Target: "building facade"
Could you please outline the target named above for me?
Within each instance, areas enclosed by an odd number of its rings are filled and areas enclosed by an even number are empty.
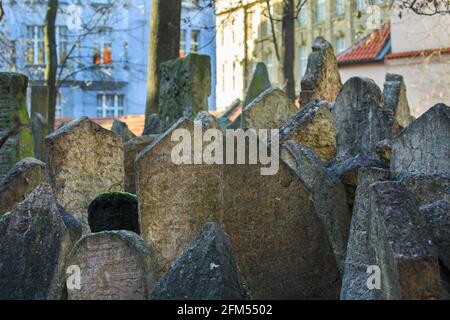
[[[145,113],[148,50],[151,7],[151,1],[143,0],[98,0],[80,1],[60,0],[56,26],[56,36],[58,56],[58,72],[59,90],[56,114],[57,118],[77,118],[81,116],[88,116],[92,118],[119,117],[125,115]],[[48,5],[46,0],[8,0],[3,2],[5,16],[0,26],[0,70],[19,72],[29,76],[31,86],[42,86],[46,62],[44,40],[44,22]],[[210,40],[214,34],[214,10],[201,10],[191,1],[183,1],[182,40],[180,54],[195,52],[211,55],[211,61],[215,61],[215,42]],[[213,92],[211,100],[215,101]],[[209,106],[214,109],[214,103]]]
[[[230,105],[237,98],[243,99],[251,78],[254,68],[258,62],[265,62],[273,85],[281,87],[281,66],[277,57],[274,44],[274,33],[280,49],[281,45],[281,0],[270,0],[270,15],[266,0],[217,0],[216,4],[217,52],[217,71],[216,104],[218,109],[223,109]],[[311,52],[312,43],[317,36],[322,36],[332,44],[337,52],[343,51],[359,38],[364,36],[387,21],[389,16],[389,1],[385,0],[307,0],[301,10],[294,12],[296,20],[295,42],[296,54],[295,69],[296,91],[300,93],[300,81],[306,69],[308,56]]]

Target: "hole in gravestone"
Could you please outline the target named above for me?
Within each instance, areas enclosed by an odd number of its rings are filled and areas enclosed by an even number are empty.
[[[112,193],[105,193],[98,196],[93,200],[88,209],[88,221],[92,232],[95,233],[105,231],[110,231],[125,230],[134,232],[140,236],[139,218],[138,215],[138,203],[137,196],[132,194],[126,193],[114,192]]]

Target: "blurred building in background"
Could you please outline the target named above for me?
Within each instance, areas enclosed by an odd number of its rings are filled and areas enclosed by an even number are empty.
[[[76,118],[82,116],[88,116],[92,118],[109,118],[135,114],[143,114],[145,110],[148,50],[151,7],[151,1],[143,0],[118,0],[114,1],[104,0],[72,1],[59,0],[56,34],[59,67],[58,72],[59,91],[56,114],[57,118]],[[44,23],[48,2],[41,0],[5,0],[3,4],[6,14],[0,25],[0,70],[20,72],[29,76],[31,87],[42,87],[46,62],[44,42]],[[195,52],[210,55],[214,67],[215,55],[214,11],[212,7],[201,6],[201,1],[183,1],[181,41],[180,56]],[[210,100],[210,107],[215,108],[213,91]]]
[[[274,45],[272,26],[266,0],[216,0],[217,43],[217,85],[216,92],[218,109],[223,109],[230,105],[237,98],[243,99],[257,62],[265,62],[272,82],[276,86],[281,87],[281,65],[277,58]],[[312,43],[317,36],[322,36],[332,44],[335,49],[336,53],[341,52],[363,37],[389,20],[389,0],[308,0],[305,5],[296,16],[295,46],[296,50],[295,72],[296,92],[300,92],[300,81],[306,69],[308,56],[311,52]],[[281,0],[271,0],[271,13],[278,45],[282,47],[281,38]]]

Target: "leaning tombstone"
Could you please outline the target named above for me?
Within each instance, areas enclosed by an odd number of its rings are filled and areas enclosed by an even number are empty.
[[[163,132],[171,127],[177,121],[182,117],[186,117],[193,120],[200,111],[208,111],[208,99],[211,89],[211,69],[209,56],[195,54],[191,54],[186,57],[168,61],[161,64],[160,69],[161,75],[159,97],[159,111],[161,130]]]
[[[149,292],[157,281],[160,275],[159,265],[155,253],[137,234],[127,231],[109,231],[86,235],[75,245],[68,263],[69,266],[77,266],[81,272],[79,287],[68,288],[68,300],[147,300]]]
[[[334,103],[338,94],[342,87],[341,79],[338,68],[337,62],[332,45],[321,37],[316,38],[312,47],[313,52],[309,56],[305,74],[302,79],[301,84],[300,101],[302,106],[306,105],[314,99],[323,99]]]
[[[117,119],[115,119],[112,126],[111,131],[113,132],[120,137],[121,137],[124,143],[134,138],[136,138],[136,135],[129,129],[127,124]]]
[[[413,122],[397,136],[393,143],[391,163],[391,170],[394,174],[399,175],[411,173],[416,174],[425,174],[429,175],[436,174],[444,174],[450,172],[450,142],[450,111],[450,107],[444,104],[437,104],[420,117]]]
[[[105,193],[98,196],[93,200],[88,209],[88,219],[90,228],[93,233],[105,231],[127,230],[140,234],[139,226],[138,207],[138,201],[135,195],[127,193],[115,192]]]
[[[35,188],[46,180],[46,166],[43,162],[33,158],[25,158],[16,164],[0,181],[0,214],[5,213],[13,209],[15,205],[23,201]]]
[[[393,136],[397,135],[400,131],[408,126],[413,120],[411,114],[406,92],[406,86],[404,82],[403,76],[394,74],[387,73],[385,79],[383,95],[384,105],[384,109],[389,110],[393,118],[393,123],[391,126],[391,133]]]
[[[292,101],[279,89],[275,89],[269,88],[252,101],[249,105],[245,106],[241,115],[242,127],[246,129],[250,128],[255,129],[277,129],[299,110]]]
[[[89,205],[98,194],[123,190],[124,168],[123,144],[121,139],[112,132],[103,128],[99,125],[85,117],[68,124],[46,138],[49,176],[52,186],[57,196],[59,203],[72,213],[82,223],[85,233],[89,231],[87,210]]]
[[[8,172],[16,163],[25,158],[34,156],[34,146],[30,121],[27,111],[26,98],[26,94],[28,82],[28,78],[24,75],[15,73],[8,73],[0,72],[0,178]]]
[[[64,297],[65,277],[65,267],[71,250],[75,243],[81,236],[81,225],[57,203],[56,198],[50,186],[46,184],[42,184],[35,189],[24,201],[19,204],[10,212],[0,218],[0,299],[17,300],[60,300]]]
[[[229,236],[214,223],[208,223],[183,251],[172,264],[170,268],[154,287],[150,294],[150,300],[237,300],[246,299],[248,295],[245,290],[242,284],[239,276],[238,269]]]

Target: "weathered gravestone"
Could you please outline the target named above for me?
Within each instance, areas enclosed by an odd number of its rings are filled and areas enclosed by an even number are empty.
[[[143,135],[147,135],[160,134],[161,132],[161,126],[159,114],[155,113],[149,116],[148,119],[146,118],[144,130]]]
[[[321,159],[325,163],[333,159],[336,155],[336,130],[333,117],[330,108],[329,103],[323,100],[313,100],[311,103],[304,107],[280,127],[279,139],[281,143],[289,140],[293,140],[303,145],[310,147]]]
[[[370,259],[368,249],[368,241],[370,202],[369,186],[377,182],[389,179],[389,171],[377,168],[360,168],[358,176],[358,180],[351,224],[343,277],[342,281],[341,296],[342,300],[375,300],[375,290],[370,290],[367,286],[368,276],[367,271],[370,263]]]
[[[307,67],[305,74],[302,79],[301,84],[300,101],[302,106],[306,105],[314,99],[323,99],[334,103],[338,94],[342,86],[341,79],[338,68],[337,62],[332,45],[321,37],[316,38],[312,47],[313,52],[309,55]]]
[[[420,207],[436,202],[441,200],[450,201],[450,173],[444,173],[442,174],[427,175],[421,174],[408,174],[402,175],[399,179],[411,193],[413,193]]]
[[[98,194],[123,190],[124,168],[123,144],[121,139],[110,131],[103,128],[87,118],[83,117],[68,124],[46,138],[49,175],[51,183],[59,202],[77,218],[82,224],[85,232],[89,232],[87,210],[89,205]]]
[[[230,240],[227,234],[223,231],[214,223],[208,223],[172,264],[170,268],[154,287],[150,295],[150,300],[236,300],[245,299],[247,296],[246,292],[241,283],[235,258]]]
[[[248,106],[251,102],[255,100],[258,96],[272,87],[267,69],[265,64],[260,62],[256,66],[250,85],[247,91],[246,97],[244,103],[244,107]]]
[[[186,57],[162,63],[160,67],[161,77],[160,81],[159,102],[159,113],[162,132],[170,128],[176,121],[184,116],[193,120],[200,111],[208,111],[208,99],[211,89],[211,82],[210,57],[205,55],[191,54]]]
[[[389,112],[392,118],[390,128],[391,126],[391,135],[392,137],[398,134],[401,130],[405,128],[412,122],[413,118],[412,118],[406,92],[406,86],[404,82],[403,76],[395,74],[386,74],[383,93],[384,99],[384,109]]]
[[[406,173],[438,174],[450,172],[450,107],[443,104],[437,104],[403,130],[394,141],[393,146],[391,164],[391,171],[398,175]]]
[[[124,144],[124,159],[125,181],[125,191],[132,194],[136,194],[135,178],[135,159],[138,153],[155,141],[160,135],[149,135],[135,138],[130,140]]]
[[[48,86],[31,86],[30,108],[31,122],[34,143],[35,153],[35,157],[40,160],[45,161],[45,137],[49,134],[48,121]]]
[[[25,158],[34,156],[34,145],[33,141],[30,121],[27,111],[26,98],[26,94],[28,82],[28,78],[24,75],[13,73],[4,73],[0,72],[0,178],[4,175],[19,161]]]
[[[81,272],[80,282],[80,288],[68,288],[68,300],[147,300],[149,292],[160,276],[159,264],[153,250],[135,233],[127,231],[109,231],[107,232],[95,233],[84,236],[74,247],[68,265],[79,267]]]
[[[38,187],[21,203],[16,206],[14,210],[0,218],[0,299],[53,300],[60,300],[64,297],[65,275],[65,268],[70,251],[75,243],[81,236],[81,225],[58,204],[50,186],[45,183]]]
[[[441,200],[424,206],[421,208],[421,212],[427,222],[429,227],[431,231],[433,242],[436,246],[438,250],[438,255],[440,259],[447,269],[450,271],[450,201]]]
[[[340,161],[359,155],[367,156],[377,159],[376,148],[376,144],[388,137],[388,126],[386,122],[386,116],[382,108],[383,99],[380,89],[372,79],[354,77],[348,80],[344,85],[338,96],[333,111],[336,126],[337,150],[337,160]]]
[[[115,119],[112,126],[111,131],[113,132],[120,137],[121,137],[124,143],[134,138],[136,138],[136,135],[129,129],[127,124],[117,119]]]
[[[171,262],[180,254],[182,250],[195,236],[208,221],[215,221],[220,223],[222,215],[221,210],[222,190],[223,186],[221,166],[204,164],[193,165],[189,164],[193,158],[193,148],[187,152],[186,164],[175,163],[172,159],[172,152],[179,142],[172,140],[172,134],[178,132],[177,138],[193,146],[194,123],[188,119],[182,118],[136,157],[136,184],[139,206],[141,229],[142,236],[158,253],[161,257],[161,265],[165,271]],[[200,133],[202,139],[202,130],[199,126]]]
[[[241,115],[242,128],[265,129],[277,129],[299,110],[292,101],[279,89],[275,89],[269,88],[252,101],[249,105],[245,106]]]
[[[39,185],[45,181],[46,173],[46,164],[34,158],[25,158],[16,164],[0,181],[0,214],[5,213],[13,209],[15,205],[22,201]]]
[[[331,243],[335,257],[339,267],[341,275],[343,274],[351,216],[346,197],[346,192],[345,188],[336,175],[331,172],[326,170],[318,156],[311,149],[291,140],[286,142],[283,146],[281,154],[282,159],[296,172],[305,184],[307,188],[313,192],[313,198],[315,210],[324,225]]]
[[[90,228],[93,233],[105,231],[127,230],[140,234],[138,211],[138,201],[135,195],[127,193],[115,192],[105,193],[100,195],[93,200],[88,209],[88,219]]]
[[[424,217],[420,214],[417,203],[412,194],[399,182],[379,182],[370,186],[370,227],[368,232],[370,264],[380,267],[381,289],[374,292],[377,299],[439,299],[441,295],[440,278],[440,270],[437,256],[428,231]]]

